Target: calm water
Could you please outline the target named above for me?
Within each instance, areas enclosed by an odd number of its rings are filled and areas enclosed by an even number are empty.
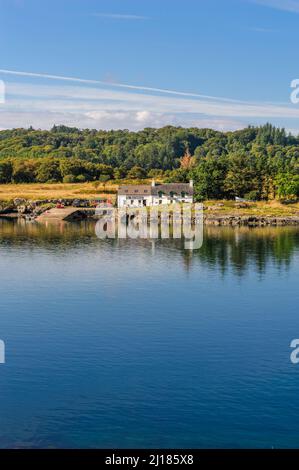
[[[6,342],[7,364],[0,366],[0,447],[7,447],[117,447],[156,447],[239,448],[299,447],[299,367],[290,363],[290,341],[299,337],[298,286],[299,262],[299,228],[252,229],[210,228],[206,230],[202,249],[192,254],[182,249],[180,242],[166,241],[153,244],[146,241],[100,241],[95,237],[93,223],[61,225],[49,227],[0,221],[0,291],[1,297],[0,338]]]

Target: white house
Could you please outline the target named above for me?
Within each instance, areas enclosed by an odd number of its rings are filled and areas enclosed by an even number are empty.
[[[143,207],[177,203],[193,203],[193,181],[185,183],[156,184],[154,180],[151,185],[124,185],[119,187],[118,194],[118,207]]]

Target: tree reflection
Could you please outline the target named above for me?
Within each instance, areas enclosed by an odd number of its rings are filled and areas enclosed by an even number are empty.
[[[99,240],[95,233],[95,221],[89,220],[78,223],[70,223],[64,222],[43,224],[33,223],[27,223],[23,220],[13,221],[0,219],[0,256],[12,247],[16,249],[43,249],[50,250],[55,255],[68,255],[74,250],[82,249],[95,250],[111,250],[111,256],[117,256],[117,249],[127,250],[129,256],[137,256],[139,251],[144,249],[152,256],[159,256],[163,251],[163,255],[168,257],[170,265],[174,256],[180,256],[187,271],[199,263],[214,269],[216,268],[224,275],[231,269],[237,277],[244,275],[248,268],[253,267],[259,273],[265,273],[269,264],[282,269],[288,269],[299,248],[299,227],[269,227],[265,228],[231,227],[205,227],[203,246],[198,250],[191,251],[184,249],[184,240],[150,240],[144,239],[140,240],[121,239]]]

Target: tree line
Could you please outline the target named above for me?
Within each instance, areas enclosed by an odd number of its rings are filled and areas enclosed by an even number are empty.
[[[285,130],[268,124],[260,127],[250,127],[234,132],[221,132],[209,129],[187,128],[168,126],[159,129],[147,128],[138,132],[132,132],[125,130],[100,131],[96,130],[81,130],[64,126],[55,126],[49,131],[29,129],[16,129],[0,131],[0,183],[38,183],[101,181],[128,179],[139,179],[157,177],[167,181],[185,182],[193,177],[197,199],[243,197],[256,200],[262,199],[299,197],[299,137],[287,134]]]

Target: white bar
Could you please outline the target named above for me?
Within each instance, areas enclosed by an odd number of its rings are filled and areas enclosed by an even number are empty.
[[[0,364],[5,364],[5,345],[4,341],[0,340]]]
[[[0,104],[4,104],[5,102],[5,84],[3,80],[0,80]]]

